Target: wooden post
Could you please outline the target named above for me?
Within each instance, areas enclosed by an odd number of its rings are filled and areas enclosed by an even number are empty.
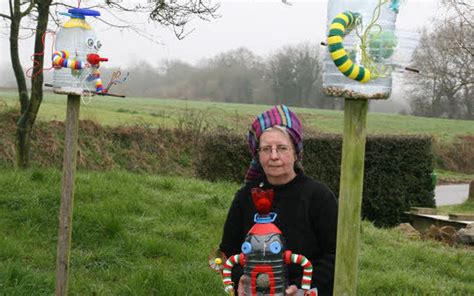
[[[335,272],[334,295],[341,296],[347,295],[349,296],[356,295],[358,262],[359,239],[361,216],[361,210],[364,168],[366,133],[366,121],[368,106],[368,100],[361,100],[345,99],[344,124],[344,128],[341,171],[339,201],[339,206],[337,236],[336,263]]]
[[[80,99],[80,95],[68,95],[67,106],[67,111],[65,125],[65,138],[63,164],[62,189],[59,216],[59,230],[57,247],[56,288],[56,295],[67,295],[70,252],[72,224],[75,178],[77,158],[78,132],[79,121]]]
[[[470,184],[469,185],[469,191],[468,200],[473,201],[474,201],[474,180],[471,180]]]

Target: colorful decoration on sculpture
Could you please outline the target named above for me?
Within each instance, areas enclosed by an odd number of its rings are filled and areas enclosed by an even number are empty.
[[[217,249],[216,249],[209,255],[208,264],[209,267],[220,275],[222,279],[224,278],[223,273],[223,265],[227,260],[227,259],[224,253]],[[234,296],[234,292],[232,292],[228,294],[232,295],[230,296]]]
[[[357,21],[360,17],[359,13],[348,12],[344,12],[337,15],[333,20],[330,26],[327,43],[331,58],[340,71],[346,76],[357,81],[364,83],[370,80],[371,76],[370,71],[363,66],[356,64],[348,55],[342,43],[343,37],[351,31]]]
[[[52,56],[52,62],[55,69],[53,85],[55,93],[75,93],[79,94],[88,93],[107,93],[108,90],[103,88],[103,84],[101,80],[101,74],[99,70],[100,64],[109,60],[106,58],[100,57],[97,53],[102,45],[91,26],[86,20],[86,16],[98,17],[101,14],[97,11],[89,9],[74,8],[68,10],[68,13],[60,13],[64,15],[71,17],[62,27],[57,35],[56,44],[56,50]],[[95,89],[92,92],[91,88]]]
[[[397,38],[394,32],[390,31],[384,31],[376,33],[370,33],[368,42],[369,56],[376,62],[380,62],[391,57],[394,52],[398,42]]]
[[[389,8],[396,13],[400,12],[399,11],[400,5],[400,1],[398,0],[391,0],[390,3]]]
[[[374,10],[372,18],[366,28],[362,28],[362,18],[360,13],[348,11],[337,14],[330,24],[327,42],[329,51],[331,58],[340,72],[349,78],[364,83],[379,77],[385,77],[390,74],[391,69],[383,65],[382,61],[391,57],[397,45],[397,39],[393,31],[383,31],[381,26],[377,22],[381,12],[380,11],[382,6],[390,2],[389,8],[397,14],[400,4],[399,0],[379,0],[379,3]],[[355,52],[347,53],[343,45],[343,38],[355,28],[356,34],[360,38],[361,60],[361,65],[355,63]]]
[[[129,73],[129,72],[126,73],[124,77],[122,77],[122,72],[119,70],[117,70],[113,72],[110,80],[106,88],[108,92],[109,91],[113,85],[122,84],[128,79]]]
[[[69,51],[65,50],[61,51],[58,51],[54,52],[52,58],[53,66],[56,68],[60,68],[65,67],[70,68],[76,70],[80,69],[84,69],[86,65],[84,61],[80,61],[72,59],[69,59]]]
[[[303,269],[303,277],[301,283],[301,288],[305,291],[305,295],[317,295],[317,289],[310,290],[313,268],[311,263],[307,258],[302,255],[294,254],[290,251],[285,249],[284,239],[281,230],[274,224],[277,214],[270,211],[272,205],[274,194],[273,190],[263,190],[255,187],[252,191],[252,198],[258,212],[254,217],[255,224],[249,231],[241,248],[242,253],[231,256],[225,262],[222,269],[223,282],[227,293],[231,294],[235,293],[233,283],[231,279],[233,267],[238,264],[243,266],[245,276],[249,277],[249,283],[244,286],[245,295],[285,295],[285,291],[287,287],[287,278],[285,265],[292,264],[299,264]]]

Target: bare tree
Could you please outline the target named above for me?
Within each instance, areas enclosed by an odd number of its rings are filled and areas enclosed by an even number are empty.
[[[225,102],[233,102],[250,103],[255,101],[255,91],[263,76],[263,66],[259,57],[249,50],[242,47],[237,49],[228,51],[220,54],[211,59],[207,63],[207,67],[212,74],[207,75],[216,87],[208,96],[214,100],[221,100]]]
[[[474,42],[474,31],[466,32],[460,32],[462,28],[451,23],[447,22],[437,27],[435,31],[431,33],[423,32],[420,45],[416,50],[414,54],[414,62],[420,67],[421,73],[415,77],[408,81],[410,88],[412,111],[416,115],[439,117],[474,119],[473,108],[473,99],[472,95],[474,87],[474,70],[472,66],[474,58],[468,50],[462,50],[456,42],[460,33],[464,33],[464,43],[471,44]]]
[[[315,106],[315,100],[317,92],[317,81],[320,80],[321,64],[318,55],[317,47],[311,46],[307,44],[303,44],[296,46],[292,46],[284,48],[271,56],[268,62],[268,72],[267,77],[271,82],[272,89],[275,99],[274,103],[283,103],[294,104],[302,106]]]
[[[455,26],[459,27],[457,38],[453,38],[454,44],[464,51],[471,55],[474,55],[474,43],[467,38],[474,30],[474,2],[471,0],[444,0],[443,3],[446,10],[446,17],[444,21],[448,26]]]
[[[31,94],[29,94],[24,73],[19,57],[19,51],[18,42],[22,19],[27,16],[34,18],[36,22],[35,35],[34,52],[42,52],[43,46],[42,38],[46,31],[48,25],[49,11],[52,0],[22,2],[19,0],[9,0],[9,15],[0,14],[0,16],[10,22],[10,54],[12,65],[17,83],[20,105],[20,116],[17,122],[16,148],[17,152],[17,164],[21,167],[29,167],[30,138],[31,131],[43,98],[43,73],[39,72],[31,77]],[[33,69],[43,68],[44,55],[33,55]],[[25,10],[21,10],[22,6],[26,6]]]
[[[209,0],[195,0],[179,1],[151,0],[152,5],[150,15],[150,19],[151,19],[166,27],[172,27],[177,38],[181,39],[190,33],[185,31],[185,26],[191,21],[193,17],[197,17],[203,20],[209,21],[212,18],[217,17],[216,12],[219,7],[219,4],[214,4]]]
[[[460,75],[462,80],[461,92],[463,96],[462,102],[466,109],[466,119],[474,119],[474,101],[473,72],[471,64],[474,56],[474,2],[467,0],[444,0],[445,6],[449,9],[447,10],[453,12],[453,16],[446,19],[446,23],[452,27],[458,27],[458,31],[454,42],[464,54],[465,58],[462,62],[464,66],[461,71]]]

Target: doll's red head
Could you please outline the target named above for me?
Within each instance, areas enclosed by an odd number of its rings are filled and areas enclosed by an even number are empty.
[[[265,190],[258,188],[253,188],[251,191],[253,201],[259,215],[265,216],[269,214],[272,206],[274,196],[274,192],[273,189]]]

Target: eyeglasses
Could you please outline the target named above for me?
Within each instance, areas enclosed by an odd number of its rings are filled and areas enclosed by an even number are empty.
[[[276,147],[268,146],[259,147],[258,149],[259,153],[266,155],[271,155],[272,151],[275,150],[279,155],[283,154],[287,154],[291,149],[292,148],[286,145],[277,145]]]

